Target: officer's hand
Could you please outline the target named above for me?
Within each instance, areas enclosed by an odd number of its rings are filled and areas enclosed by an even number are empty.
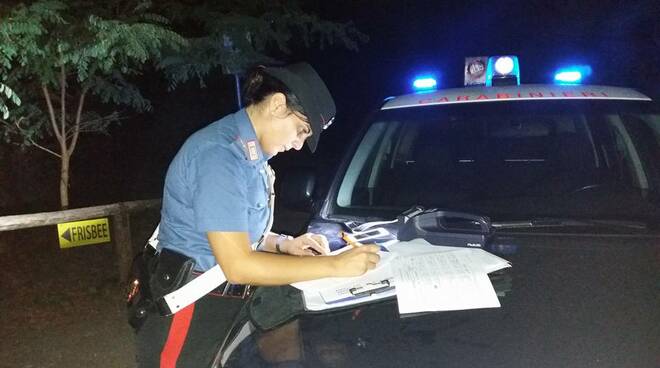
[[[330,252],[329,244],[327,238],[323,235],[311,233],[307,233],[290,240],[282,241],[281,248],[283,252],[291,255],[306,256],[311,256],[319,254],[324,256]]]
[[[336,276],[341,277],[358,276],[363,274],[369,270],[375,268],[377,264],[380,260],[380,256],[377,254],[380,248],[378,245],[364,245],[359,247],[348,250],[336,256],[336,268],[338,273]]]

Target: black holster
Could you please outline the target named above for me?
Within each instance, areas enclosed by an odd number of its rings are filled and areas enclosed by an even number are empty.
[[[163,315],[171,315],[162,297],[176,290],[190,281],[195,263],[193,259],[177,252],[163,248],[157,255],[151,246],[147,246],[145,251],[136,256],[133,263],[133,275],[130,280],[127,302],[128,323],[137,331],[144,323],[149,314],[156,313]]]

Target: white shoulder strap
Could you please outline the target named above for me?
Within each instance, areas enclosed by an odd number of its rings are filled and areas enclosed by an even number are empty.
[[[216,265],[180,288],[164,296],[164,300],[171,312],[173,314],[193,303],[207,294],[219,286],[227,280],[219,265]]]
[[[228,280],[218,264],[216,265],[180,288],[164,296],[163,298],[171,314],[176,313],[204,296]],[[148,240],[147,245],[157,249],[158,242],[159,224],[152,235]]]
[[[150,246],[154,248],[155,249],[157,249],[158,241],[159,227],[159,223],[151,236],[147,242],[147,246]]]

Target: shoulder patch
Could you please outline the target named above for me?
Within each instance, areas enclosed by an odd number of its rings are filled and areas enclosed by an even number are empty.
[[[238,150],[242,153],[242,157],[246,160],[249,160],[248,148],[247,148],[246,144],[240,137],[236,137],[234,142],[233,143],[234,146],[238,148]]]
[[[249,160],[254,161],[258,160],[259,159],[259,155],[257,150],[256,141],[252,140],[251,140],[247,142],[247,146],[248,156]]]

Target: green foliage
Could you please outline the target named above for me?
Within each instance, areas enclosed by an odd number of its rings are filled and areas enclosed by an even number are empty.
[[[0,112],[3,119],[7,119],[10,114],[9,108],[5,101],[11,101],[14,105],[19,106],[21,105],[21,101],[17,94],[8,86],[0,82]]]
[[[177,1],[164,1],[159,3],[159,11],[168,16],[176,27],[183,30],[190,41],[185,53],[170,55],[161,60],[158,66],[165,70],[171,81],[170,89],[180,83],[196,77],[202,84],[205,77],[220,67],[225,74],[240,74],[254,64],[276,62],[275,57],[291,53],[291,45],[300,45],[306,47],[317,45],[321,48],[331,45],[338,44],[351,50],[357,50],[360,43],[367,42],[367,36],[361,33],[350,23],[343,24],[322,20],[317,15],[303,11],[296,1],[275,0],[265,1],[254,0],[250,1],[201,1],[192,7]]]
[[[51,132],[47,129],[49,122],[47,114],[36,105],[32,104],[24,104],[12,109],[10,119],[6,119],[0,120],[0,129],[3,139],[6,143],[15,143],[23,147],[29,147],[33,145],[33,142],[42,139]]]
[[[74,122],[78,102],[77,97],[86,91],[99,97],[102,102],[129,106],[139,111],[149,110],[150,105],[135,85],[129,82],[127,76],[139,74],[146,64],[162,58],[163,52],[176,52],[187,45],[187,40],[171,29],[166,17],[150,12],[150,1],[111,1],[101,6],[94,6],[84,1],[67,1],[41,0],[28,5],[20,4],[11,7],[0,5],[0,78],[15,86],[20,86],[21,95],[25,96],[24,102],[33,108],[17,110],[8,122],[7,107],[0,99],[0,110],[5,124],[0,127],[34,137],[38,130],[51,128],[42,117],[35,116],[36,111],[47,111],[42,87],[53,90],[53,102],[55,110],[62,109],[61,102],[57,98],[63,89],[67,98],[65,124]],[[104,131],[108,124],[98,124],[99,131]],[[16,123],[19,118],[21,129],[17,131]]]

